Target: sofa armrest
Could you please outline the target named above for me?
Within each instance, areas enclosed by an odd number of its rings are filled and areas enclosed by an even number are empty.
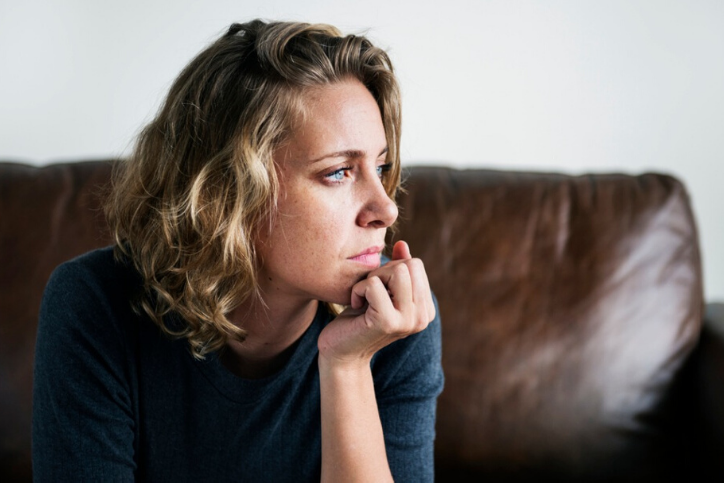
[[[696,386],[699,416],[701,423],[704,456],[707,461],[707,466],[712,465],[718,474],[724,473],[724,462],[721,457],[724,452],[724,303],[707,303],[700,340],[697,350],[696,359]]]

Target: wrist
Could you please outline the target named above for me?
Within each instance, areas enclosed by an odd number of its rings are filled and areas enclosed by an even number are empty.
[[[348,357],[342,358],[320,351],[318,358],[318,366],[321,374],[337,374],[351,376],[349,375],[369,373],[372,356],[362,355],[355,357]]]

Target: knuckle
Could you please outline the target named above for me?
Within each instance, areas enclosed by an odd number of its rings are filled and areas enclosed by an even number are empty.
[[[419,314],[417,314],[409,318],[405,327],[405,332],[407,335],[415,333],[419,331],[420,322],[421,318]]]
[[[421,259],[417,258],[414,258],[406,261],[409,268],[409,270],[413,273],[419,273],[424,272],[424,264]]]
[[[392,269],[394,275],[400,276],[404,276],[404,275],[409,273],[409,268],[404,263],[400,263],[400,264],[395,265]]]
[[[375,276],[370,277],[368,280],[369,285],[373,288],[378,288],[384,285],[380,277],[375,275]]]
[[[401,324],[398,322],[391,322],[384,325],[383,330],[384,334],[389,336],[398,337],[404,332],[401,328]]]
[[[427,282],[427,277],[423,263],[420,259],[410,260],[410,266],[409,268],[412,275],[414,277],[421,282]]]

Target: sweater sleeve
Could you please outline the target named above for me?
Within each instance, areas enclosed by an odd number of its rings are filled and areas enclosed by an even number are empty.
[[[378,406],[383,429],[388,460],[395,482],[434,482],[434,448],[436,405],[437,399],[443,388],[444,380],[441,362],[441,331],[439,313],[425,330],[394,343],[379,352],[373,362],[373,372]]]
[[[135,468],[133,400],[131,392],[128,339],[117,323],[118,313],[106,288],[86,265],[73,261],[60,266],[52,275],[46,287],[40,313],[35,359],[32,446],[34,481],[133,481]]]

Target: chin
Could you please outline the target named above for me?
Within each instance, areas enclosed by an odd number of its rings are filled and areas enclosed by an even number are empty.
[[[324,299],[323,301],[327,303],[335,304],[345,306],[349,306],[351,303],[351,286],[349,291],[344,294],[337,294],[336,296],[332,296]]]
[[[319,293],[318,300],[324,302],[347,306],[351,305],[351,296],[353,286],[362,280],[366,279],[371,270],[367,270],[362,273],[348,274],[336,277],[331,283],[325,284],[326,286],[322,293]]]
[[[328,303],[336,304],[340,305],[347,306],[351,304],[351,296],[352,288],[355,282],[353,283],[348,283],[327,292],[324,296],[319,298],[319,300]]]

